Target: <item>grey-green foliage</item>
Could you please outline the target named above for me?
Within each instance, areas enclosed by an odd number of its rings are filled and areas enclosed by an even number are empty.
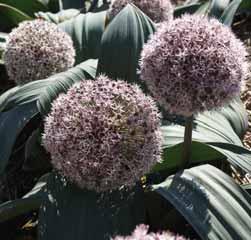
[[[246,171],[251,172],[251,151],[250,151],[244,147],[240,139],[248,128],[248,120],[247,115],[242,103],[239,99],[235,99],[228,105],[221,109],[216,111],[206,112],[200,114],[195,118],[193,128],[193,140],[192,149],[191,164],[206,162],[209,162],[213,160],[219,160],[226,159],[232,164],[240,167]],[[181,163],[181,158],[182,144],[184,136],[184,126],[178,124],[174,124],[164,120],[161,128],[164,139],[163,144],[163,162],[158,164],[153,168],[153,172],[160,171],[165,171],[179,167]]]
[[[0,96],[0,138],[3,142],[0,146],[0,173],[3,172],[10,158],[15,143],[20,133],[31,119],[37,115],[46,115],[50,109],[52,101],[61,93],[67,91],[70,86],[77,82],[87,79],[93,79],[96,74],[97,61],[91,59],[72,68],[65,72],[54,75],[44,80],[40,80],[28,83],[22,86],[18,86],[9,90]]]
[[[80,14],[73,18],[69,20],[63,22],[59,24],[59,27],[70,35],[73,41],[76,52],[76,60],[75,64],[78,64],[90,58],[94,59],[99,57],[100,53],[100,45],[101,39],[105,26],[106,13],[104,10],[103,12],[95,13]]]
[[[210,165],[202,165],[197,167],[196,167],[179,172],[169,177],[160,184],[152,186],[152,190],[156,192],[171,203],[187,220],[197,232],[202,239],[219,240],[225,239],[232,240],[240,239],[241,240],[250,239],[251,227],[250,223],[251,219],[251,198],[249,194],[233,181],[234,180],[218,169]]]
[[[143,45],[154,32],[155,31],[155,27],[153,23],[143,12],[133,5],[128,4],[110,23],[106,29],[102,37],[101,44],[101,52],[98,65],[98,73],[105,73],[110,77],[114,79],[121,79],[125,80],[129,82],[137,82],[138,84],[142,84],[138,80],[138,73],[137,75],[139,55],[142,49]]]
[[[68,10],[64,10],[57,12],[59,13],[43,12],[38,12],[35,14],[37,18],[41,18],[47,21],[52,22],[56,24],[58,24],[65,21],[75,17],[80,14],[80,11],[76,9],[66,9]]]
[[[130,189],[123,189],[110,192],[98,193],[79,188],[73,184],[71,184],[60,176],[55,174],[52,174],[50,179],[48,179],[46,189],[47,197],[42,203],[39,214],[39,224],[38,231],[40,240],[49,240],[57,238],[64,240],[74,239],[75,240],[80,240],[84,239],[89,240],[110,240],[110,237],[118,234],[127,235],[134,229],[136,225],[145,222],[145,211],[143,190],[140,186],[136,186]],[[62,232],[62,230],[67,226],[67,230]]]

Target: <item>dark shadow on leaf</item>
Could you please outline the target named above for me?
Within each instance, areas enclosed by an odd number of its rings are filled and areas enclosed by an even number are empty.
[[[163,188],[161,183],[154,190],[171,203],[185,218],[195,229],[198,233],[203,231],[203,236],[207,236],[210,231],[210,216],[208,212],[209,210],[209,200],[206,192],[203,187],[200,183],[200,180],[195,177],[190,179],[181,177],[183,172],[179,172],[169,179],[167,185],[164,181],[165,185]]]
[[[251,154],[251,151],[243,147],[236,145],[227,143],[213,142],[207,142],[207,144],[227,150],[238,154]]]
[[[39,236],[41,240],[46,239],[72,239],[76,240],[81,239],[110,239],[110,237],[118,234],[121,235],[127,235],[132,232],[136,225],[145,221],[145,209],[143,201],[143,190],[138,186],[132,189],[119,190],[110,192],[98,193],[81,189],[67,181],[59,175],[55,174],[48,183],[48,188],[46,189],[48,198],[42,205],[39,216]],[[67,231],[61,231],[67,225]]]

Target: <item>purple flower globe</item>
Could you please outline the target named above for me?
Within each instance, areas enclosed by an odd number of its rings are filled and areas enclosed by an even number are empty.
[[[209,19],[196,15],[183,15],[182,17],[174,20],[170,23],[165,22],[160,25],[157,31],[145,45],[142,50],[140,62],[140,69],[141,78],[147,85],[154,98],[164,107],[167,112],[178,115],[189,116],[207,110],[211,110],[224,105],[234,97],[239,94],[242,83],[247,73],[246,50],[242,42],[238,40],[228,27],[225,26],[215,19]]]
[[[58,28],[56,24],[39,19],[37,20],[23,22],[9,34],[6,46],[6,49],[3,55],[3,59],[10,79],[15,81],[19,85],[32,81],[49,77],[51,75],[64,71],[73,66],[75,59],[75,52],[72,41],[69,35]]]
[[[46,149],[51,155],[52,165],[64,176],[69,180],[77,184],[80,188],[84,188],[98,192],[116,189],[123,185],[127,186],[131,186],[135,184],[138,179],[149,171],[154,164],[160,161],[161,153],[160,116],[157,108],[151,97],[147,96],[135,85],[130,85],[122,81],[112,81],[105,76],[101,76],[95,81],[89,80],[75,84],[66,94],[62,94],[52,103],[52,109],[45,122],[44,134],[42,138],[43,144]]]
[[[123,236],[117,236],[111,240],[185,240],[185,238],[184,237],[173,234],[170,232],[151,233],[148,233],[149,226],[142,224],[140,225],[138,225],[134,231],[131,236],[121,237]]]
[[[170,1],[171,0],[151,0],[153,1],[145,0],[113,0],[111,4],[110,8],[108,11],[108,15],[111,19],[115,17],[127,4],[131,3],[135,5],[136,6],[155,22],[158,23],[162,21],[169,21],[173,19],[173,7]]]

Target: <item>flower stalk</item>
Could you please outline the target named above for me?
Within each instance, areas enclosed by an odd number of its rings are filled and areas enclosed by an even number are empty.
[[[182,152],[181,167],[184,168],[189,165],[191,159],[191,155],[192,139],[193,120],[193,115],[186,117],[185,127],[184,140],[182,147]]]

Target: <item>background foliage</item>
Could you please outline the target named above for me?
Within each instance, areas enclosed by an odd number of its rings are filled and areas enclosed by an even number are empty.
[[[0,57],[3,51],[8,34],[18,23],[38,17],[55,23],[72,37],[76,51],[76,64],[73,68],[45,79],[14,87],[7,77],[4,67],[4,62],[0,60],[0,85],[2,93],[0,97],[0,185],[0,231],[6,236],[10,237],[26,230],[39,239],[84,239],[108,239],[115,234],[129,234],[139,222],[150,224],[151,230],[168,229],[175,231],[182,229],[181,233],[190,237],[200,237],[204,239],[248,239],[251,232],[250,226],[251,210],[250,186],[237,184],[230,176],[233,168],[244,174],[251,172],[251,152],[243,146],[242,139],[248,127],[248,116],[239,97],[221,110],[201,114],[194,120],[191,164],[187,170],[180,171],[181,147],[184,131],[184,119],[163,113],[164,117],[161,129],[164,136],[163,151],[163,161],[155,166],[149,175],[144,177],[134,189],[107,193],[102,196],[88,191],[81,191],[60,177],[51,169],[49,156],[40,144],[43,130],[43,120],[50,110],[51,103],[60,93],[65,92],[76,82],[94,78],[102,72],[115,79],[120,78],[140,85],[146,93],[146,88],[139,79],[137,71],[139,55],[143,45],[156,30],[155,23],[134,5],[128,5],[110,22],[106,15],[106,10],[109,4],[105,1],[55,0],[28,0],[24,1],[0,0]],[[174,16],[178,17],[185,13],[202,14],[217,18],[229,27],[238,22],[249,17],[251,13],[251,0],[205,0],[203,1],[191,1],[175,8]],[[187,227],[188,222],[192,227]]]

